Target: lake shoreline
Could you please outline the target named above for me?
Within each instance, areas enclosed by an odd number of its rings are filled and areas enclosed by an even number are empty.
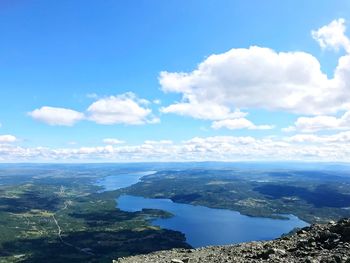
[[[150,198],[134,195],[129,195],[125,193],[121,193],[116,199],[116,208],[126,212],[138,212],[147,209],[161,210],[173,216],[162,218],[155,217],[149,219],[151,225],[164,229],[168,229],[181,232],[185,234],[187,242],[194,247],[198,247],[212,245],[224,245],[252,241],[273,239],[289,232],[296,228],[309,225],[294,215],[280,215],[276,214],[276,217],[262,217],[242,214],[240,211],[222,208],[213,208],[206,206],[176,202],[170,199],[158,198]],[[98,185],[104,188],[103,192],[110,191],[115,191],[124,189],[140,182],[144,176],[151,175],[157,173],[156,171],[144,171],[146,172],[128,173],[108,176],[98,181]],[[250,229],[261,229],[266,231],[254,231],[255,233],[247,234]],[[205,229],[212,229],[204,236],[203,234]],[[221,227],[213,227],[216,225]],[[280,225],[280,228],[275,226]]]
[[[117,199],[117,208],[123,211],[130,212],[138,212],[144,209],[155,209],[168,212],[174,216],[167,218],[153,218],[149,221],[153,226],[178,231],[185,234],[188,243],[194,247],[200,247],[212,245],[225,245],[253,241],[269,240],[280,237],[282,235],[288,233],[296,228],[300,228],[310,225],[293,215],[286,215],[289,219],[278,219],[246,216],[237,211],[187,204],[173,202],[172,200],[168,199],[147,198],[139,196],[121,194]],[[250,231],[255,228],[254,232]]]

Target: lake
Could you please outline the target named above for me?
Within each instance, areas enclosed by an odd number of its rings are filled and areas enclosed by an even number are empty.
[[[103,187],[103,191],[111,191],[127,187],[137,183],[144,176],[156,173],[156,171],[143,171],[141,172],[127,173],[108,176],[105,177],[101,179],[96,182],[96,185]]]
[[[236,211],[221,209],[215,209],[202,206],[196,206],[188,204],[175,203],[168,199],[158,199],[146,198],[138,196],[122,195],[117,200],[117,208],[124,211],[133,212],[140,211],[144,208],[157,209],[167,211],[173,214],[173,217],[164,219],[160,218],[152,220],[151,223],[162,228],[179,231],[185,234],[187,242],[194,247],[199,247],[211,245],[222,245],[261,240],[268,240],[280,237],[283,233],[287,233],[297,227],[303,227],[309,224],[292,215],[288,215],[289,220],[275,219],[245,216]],[[99,181],[99,185],[104,187],[106,191],[114,190],[128,186],[138,182],[143,175],[155,173],[153,171],[139,173],[127,174],[109,176]]]
[[[153,220],[152,224],[168,229],[179,231],[185,234],[188,243],[194,247],[199,247],[211,245],[223,245],[258,240],[268,240],[276,238],[296,227],[303,227],[309,225],[293,215],[289,215],[289,220],[284,220],[265,218],[243,216],[239,212],[223,209],[214,209],[201,206],[196,206],[187,204],[175,203],[168,199],[155,199],[136,196],[123,195],[117,199],[119,209],[126,211],[133,212],[140,211],[144,208],[158,209],[167,211],[175,215],[170,218]]]

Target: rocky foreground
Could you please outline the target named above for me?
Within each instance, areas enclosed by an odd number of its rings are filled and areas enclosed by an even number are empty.
[[[233,262],[237,263],[242,262],[306,262],[310,263],[314,262],[329,263],[350,263],[350,219],[344,219],[337,222],[332,222],[323,225],[317,224],[301,229],[295,234],[270,241],[243,243],[238,245],[220,246],[207,247],[198,249],[175,249],[168,251],[160,251],[146,255],[142,255],[118,259],[113,263],[145,263],[149,262],[156,263],[204,263]]]

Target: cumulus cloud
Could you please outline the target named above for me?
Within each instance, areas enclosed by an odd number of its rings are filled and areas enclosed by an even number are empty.
[[[312,37],[319,43],[322,48],[330,48],[335,50],[339,50],[340,48],[344,48],[349,54],[350,52],[350,42],[349,38],[345,35],[346,28],[345,23],[345,19],[341,18],[331,22],[331,23],[325,26],[324,26],[317,30],[313,30],[312,33]]]
[[[271,125],[256,125],[247,119],[245,118],[238,118],[236,119],[228,119],[216,121],[215,120],[212,124],[212,128],[216,129],[225,128],[233,130],[238,129],[242,129],[261,130],[267,130],[272,129],[275,127]]]
[[[147,140],[143,142],[145,143],[143,144],[150,144],[155,145],[159,144],[162,145],[166,144],[170,145],[168,144],[173,144],[173,141],[169,140]]]
[[[149,123],[156,123],[160,120],[152,115],[152,110],[146,106],[150,103],[146,100],[137,98],[135,94],[131,93],[126,93],[119,95],[115,96],[111,96],[97,100],[89,106],[87,110],[88,114],[88,119],[95,122],[99,124],[111,125],[112,124],[126,124],[133,125]]]
[[[84,114],[80,112],[74,110],[63,108],[45,106],[38,109],[36,109],[28,113],[29,115],[30,116],[36,120],[46,123],[53,126],[71,126],[75,124],[77,122],[83,119],[84,119]]]
[[[216,119],[220,118],[221,112],[217,110],[217,114],[211,109],[225,109],[225,115],[232,108],[260,108],[272,110],[284,110],[297,113],[309,113],[314,114],[325,111],[331,111],[334,105],[329,106],[330,102],[336,99],[329,79],[320,69],[320,65],[317,59],[311,55],[303,52],[282,52],[278,53],[268,48],[254,46],[247,49],[233,49],[225,53],[210,56],[199,65],[197,69],[189,73],[182,73],[160,72],[160,83],[163,91],[182,93],[183,101],[164,108],[163,111],[192,116],[192,109],[200,105],[206,113],[217,115]]]
[[[103,142],[106,144],[113,145],[121,144],[125,143],[125,141],[113,138],[106,138],[104,140],[103,138]]]
[[[106,125],[119,124],[124,124],[133,125],[149,123],[153,124],[160,122],[160,119],[152,114],[152,110],[148,107],[149,101],[137,97],[134,93],[129,92],[122,94],[98,99],[89,106],[85,114],[71,109],[45,106],[34,110],[28,113],[28,115],[37,120],[52,125],[71,126],[83,119]]]
[[[231,116],[242,109],[246,110],[253,109],[262,109],[317,116],[321,115],[318,121],[323,122],[324,116],[350,109],[350,54],[340,57],[331,79],[322,70],[319,61],[311,54],[304,52],[277,52],[269,48],[254,46],[247,48],[235,48],[224,53],[211,55],[199,64],[196,69],[190,72],[160,72],[159,81],[162,90],[166,93],[178,93],[182,95],[182,100],[161,108],[162,113],[173,113],[200,119],[213,120],[212,127],[232,127],[259,128],[242,116]],[[333,21],[328,25],[312,32],[312,37],[318,41],[323,48],[330,47],[336,49],[343,48],[349,53],[349,39],[345,34],[344,18]],[[272,128],[264,125],[261,128]]]
[[[336,134],[328,135],[323,135],[323,136],[312,134],[297,134],[293,136],[289,137],[288,136],[285,140],[290,142],[305,143],[318,143],[322,144],[333,143],[350,143],[350,131],[344,131],[346,132],[341,132]]]
[[[327,116],[323,115],[312,117],[299,117],[296,121],[294,125],[283,129],[282,130],[286,132],[296,131],[305,132],[316,132],[322,130],[343,130],[350,129],[350,110],[343,115],[339,118],[332,116]]]
[[[74,161],[78,162],[87,161],[124,161],[128,162],[137,161],[203,161],[207,160],[228,161],[259,160],[288,160],[331,161],[350,161],[350,132],[344,132],[342,133],[326,136],[311,136],[310,134],[294,136],[285,138],[256,138],[249,136],[226,136],[196,137],[177,143],[165,140],[159,141],[147,141],[138,145],[109,145],[93,147],[65,148],[58,148],[54,149],[43,147],[26,148],[10,144],[0,144],[0,161]]]
[[[231,118],[239,118],[244,117],[248,114],[238,110],[232,111],[229,107],[210,102],[204,103],[200,103],[196,101],[192,101],[191,103],[185,102],[177,103],[166,107],[162,107],[160,110],[164,113],[175,113],[184,116],[189,116],[197,119],[212,120],[219,120]]]
[[[17,138],[15,136],[11,135],[0,135],[0,143],[12,143],[17,141]]]

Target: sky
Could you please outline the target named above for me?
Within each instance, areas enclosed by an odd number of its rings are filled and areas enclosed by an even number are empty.
[[[127,162],[150,161],[305,161],[350,162],[350,29],[350,2],[346,0],[269,0],[265,1],[251,0],[106,0],[102,1],[82,0],[0,0],[0,162]]]

